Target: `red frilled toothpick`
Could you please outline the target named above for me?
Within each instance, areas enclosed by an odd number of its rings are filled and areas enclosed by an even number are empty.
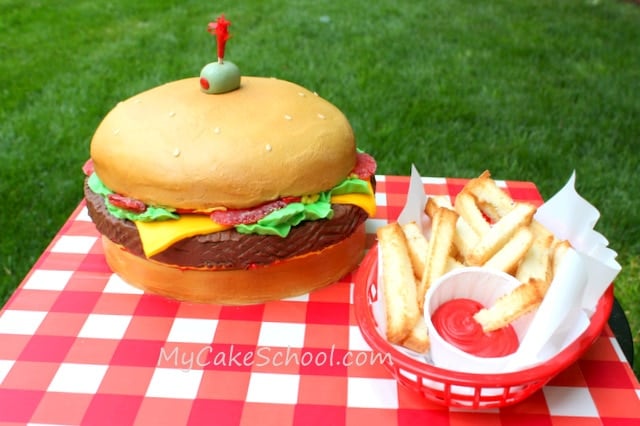
[[[241,74],[237,66],[231,61],[224,61],[225,47],[227,40],[231,37],[227,28],[232,24],[221,14],[215,21],[208,24],[207,31],[216,37],[217,45],[217,61],[209,63],[203,67],[200,73],[200,87],[203,92],[209,94],[219,94],[228,92],[240,88]]]
[[[216,37],[217,43],[217,54],[219,63],[223,63],[224,54],[226,41],[230,38],[228,27],[232,24],[222,15],[217,18],[215,22],[210,22],[208,26],[207,31]]]

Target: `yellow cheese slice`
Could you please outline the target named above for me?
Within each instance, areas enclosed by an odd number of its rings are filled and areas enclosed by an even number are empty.
[[[359,193],[338,195],[331,196],[331,203],[338,204],[350,204],[355,205],[361,208],[371,217],[375,216],[376,210],[376,203],[373,186],[372,186],[371,182],[367,182],[369,190],[369,194],[363,194]]]
[[[226,230],[233,226],[222,225],[215,222],[207,215],[183,215],[177,220],[170,220],[147,222],[134,221],[139,233],[145,255],[150,257],[163,251],[180,240],[197,235],[201,235]]]
[[[355,205],[361,208],[372,218],[375,214],[376,210],[376,206],[375,197],[370,194],[345,194],[341,195],[336,195],[331,197],[331,204],[350,204]]]

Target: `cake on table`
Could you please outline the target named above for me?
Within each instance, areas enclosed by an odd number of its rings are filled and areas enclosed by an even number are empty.
[[[365,220],[375,214],[374,186],[375,159],[356,148],[354,133],[345,115],[333,104],[298,84],[274,78],[242,76],[237,66],[224,58],[224,44],[228,36],[229,22],[221,16],[208,27],[218,42],[218,61],[206,65],[199,76],[175,81],[139,93],[119,103],[107,114],[97,128],[91,142],[90,158],[85,165],[85,195],[88,211],[102,237],[106,260],[111,268],[127,282],[146,291],[188,301],[233,304],[255,303],[303,294],[336,281],[356,267],[365,251]]]

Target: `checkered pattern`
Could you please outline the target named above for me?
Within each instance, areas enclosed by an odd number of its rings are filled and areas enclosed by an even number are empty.
[[[239,307],[182,303],[138,291],[111,273],[105,262],[97,233],[81,203],[0,313],[0,424],[81,424],[85,425],[274,424],[390,425],[403,424],[547,424],[551,425],[634,424],[640,423],[640,387],[608,327],[585,355],[536,394],[516,406],[479,412],[451,410],[428,403],[421,396],[397,384],[373,357],[356,324],[352,308],[353,274],[328,287],[300,297],[258,305]],[[378,214],[368,222],[369,242],[373,244],[376,227],[397,217],[405,201],[409,178],[397,176],[378,176],[377,194]],[[426,178],[423,183],[428,194],[454,196],[464,184],[464,180]],[[540,195],[533,184],[525,182],[499,182],[517,199],[541,204]]]

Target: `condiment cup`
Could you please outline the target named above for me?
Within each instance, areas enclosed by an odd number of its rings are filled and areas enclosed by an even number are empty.
[[[515,277],[503,272],[480,267],[462,267],[449,272],[434,282],[427,292],[424,306],[425,320],[428,327],[431,344],[431,357],[435,366],[453,371],[488,374],[502,372],[513,356],[513,354],[500,357],[482,357],[473,355],[464,351],[449,343],[441,336],[431,320],[431,316],[442,304],[455,299],[470,299],[478,302],[485,307],[490,307],[500,297],[508,293],[521,284]],[[528,314],[511,323],[520,342],[523,338],[533,315]]]

